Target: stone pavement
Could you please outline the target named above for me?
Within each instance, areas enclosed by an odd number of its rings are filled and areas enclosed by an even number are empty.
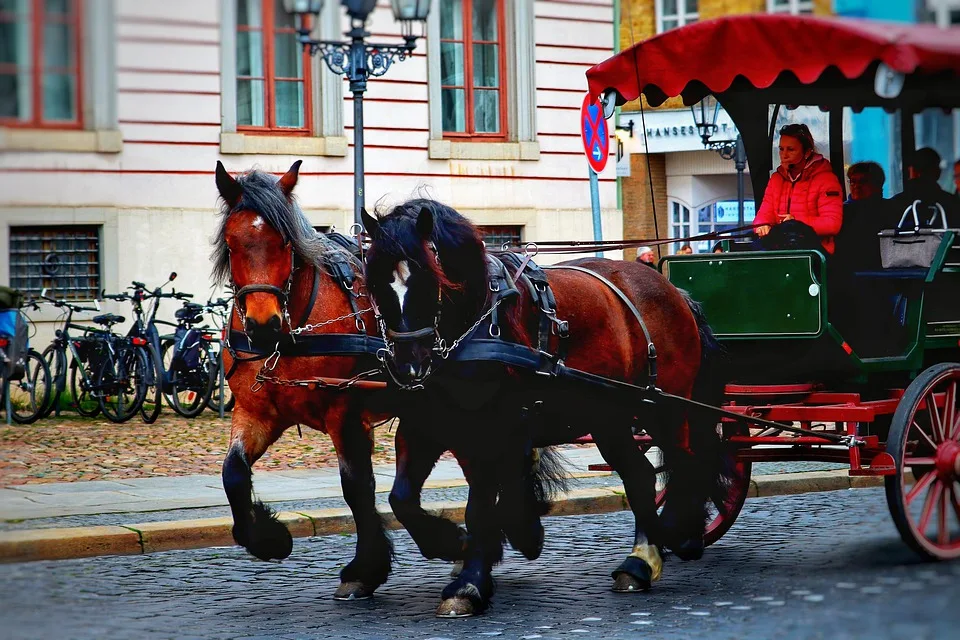
[[[125,638],[322,639],[400,638],[405,639],[517,638],[544,640],[583,638],[727,638],[767,640],[773,638],[907,638],[921,640],[955,637],[960,624],[960,563],[920,563],[901,541],[890,519],[882,488],[751,499],[733,529],[696,563],[667,560],[663,578],[649,593],[617,594],[611,593],[609,572],[629,552],[634,520],[627,512],[545,519],[546,547],[540,559],[529,563],[512,551],[494,573],[499,587],[491,611],[484,616],[465,620],[438,620],[433,616],[441,588],[448,582],[449,565],[424,560],[404,531],[391,534],[397,555],[393,574],[370,601],[333,602],[339,567],[352,556],[356,537],[339,535],[296,539],[292,556],[281,563],[260,563],[234,547],[46,562],[0,565],[0,636],[14,640],[47,637],[108,640]]]

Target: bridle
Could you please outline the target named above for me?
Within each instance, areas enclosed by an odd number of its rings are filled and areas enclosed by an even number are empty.
[[[290,254],[290,272],[284,288],[268,284],[252,284],[237,288],[232,275],[232,265],[230,265],[230,280],[228,287],[234,293],[234,305],[239,318],[242,332],[246,335],[246,326],[245,322],[246,316],[246,296],[253,293],[268,293],[276,296],[281,308],[281,316],[291,330],[293,329],[289,313],[288,305],[295,272],[295,253],[291,247]]]

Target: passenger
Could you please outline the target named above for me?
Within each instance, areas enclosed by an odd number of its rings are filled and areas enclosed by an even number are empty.
[[[959,200],[960,198],[960,158],[954,163],[953,170],[953,176],[955,188],[955,194]]]
[[[636,260],[652,268],[656,268],[656,258],[653,250],[650,247],[644,246],[638,248]]]
[[[770,233],[774,226],[793,220],[812,228],[827,254],[834,254],[834,237],[840,230],[843,216],[842,209],[841,187],[828,161],[815,150],[813,137],[806,124],[789,124],[780,129],[779,153],[781,164],[769,180],[762,203],[756,215],[754,223],[757,236],[762,239]]]
[[[689,243],[685,243],[677,250],[677,255],[689,255],[693,254],[693,249]]]
[[[842,228],[835,238],[836,249],[835,260],[839,269],[846,268],[851,271],[872,270],[880,268],[878,233],[883,229],[888,217],[888,202],[881,197],[886,177],[880,165],[874,162],[860,162],[850,166],[847,172],[850,188],[850,198],[844,203]]]
[[[941,224],[936,215],[931,215],[926,207],[938,202],[944,209],[948,228],[960,229],[960,200],[940,187],[938,181],[941,175],[941,157],[933,148],[925,147],[914,152],[908,163],[908,180],[904,186],[903,192],[891,199],[891,210],[887,220],[889,229],[898,224],[906,209],[919,199],[924,206],[924,211],[917,212],[926,214],[919,220],[921,227],[934,227],[939,228]],[[912,224],[912,220],[909,215],[905,225]]]

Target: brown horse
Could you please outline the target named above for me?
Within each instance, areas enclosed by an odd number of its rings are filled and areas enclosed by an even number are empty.
[[[366,215],[363,222],[372,240],[367,261],[367,285],[383,316],[391,373],[402,388],[420,390],[418,402],[405,410],[398,437],[404,436],[407,450],[399,452],[396,488],[420,487],[436,450],[453,449],[470,470],[470,492],[466,512],[468,536],[463,572],[445,588],[438,616],[465,616],[485,610],[494,594],[490,568],[502,558],[502,534],[529,558],[539,554],[543,534],[535,486],[529,480],[537,464],[534,448],[558,444],[591,432],[602,456],[620,475],[637,522],[632,552],[613,572],[615,592],[646,591],[662,572],[661,546],[669,547],[684,560],[702,556],[706,506],[712,495],[722,495],[724,456],[713,415],[695,415],[680,404],[649,403],[642,394],[632,394],[556,372],[575,370],[641,386],[656,385],[665,392],[716,404],[721,384],[711,373],[715,342],[698,306],[657,272],[637,263],[595,259],[580,260],[546,273],[556,302],[556,316],[545,316],[555,335],[540,330],[544,317],[527,287],[502,298],[512,284],[489,258],[477,229],[456,211],[437,202],[421,199],[402,204],[380,219]],[[634,431],[644,428],[661,448],[670,471],[667,504],[659,518],[655,501],[655,469],[634,443]],[[540,349],[562,355],[562,360],[538,359],[549,367],[508,366],[512,358],[540,357],[537,345],[542,334]],[[659,365],[655,381],[650,378],[653,343]],[[558,336],[569,333],[562,348]]]
[[[228,381],[236,403],[232,416],[230,447],[222,468],[222,479],[234,518],[233,538],[253,555],[263,560],[282,559],[292,553],[292,536],[266,505],[252,498],[252,466],[291,425],[305,425],[330,435],[338,456],[343,493],[357,523],[356,557],[341,571],[341,584],[333,597],[346,600],[367,597],[386,580],[391,566],[392,548],[376,509],[371,458],[372,442],[369,425],[374,416],[368,409],[371,391],[358,384],[345,390],[277,384],[286,380],[351,379],[365,369],[376,368],[377,361],[369,355],[303,355],[303,345],[311,335],[341,334],[361,344],[366,340],[363,317],[372,329],[374,324],[368,299],[360,294],[362,264],[325,235],[315,233],[293,198],[300,161],[279,179],[257,170],[232,178],[218,161],[215,180],[223,203],[219,228],[213,241],[214,280],[235,288],[235,302],[229,327],[233,351],[224,355],[226,369],[233,372]],[[349,290],[334,277],[338,266],[348,265],[356,284]],[[297,326],[322,324],[300,334],[299,344],[289,337]],[[274,381],[257,381],[258,372],[269,375]]]

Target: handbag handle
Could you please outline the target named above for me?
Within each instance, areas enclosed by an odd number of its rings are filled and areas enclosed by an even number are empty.
[[[906,208],[896,228],[895,233],[901,233],[901,228],[906,219],[907,215],[912,212],[914,223],[914,232],[919,231],[920,226],[917,211],[917,207],[921,201],[917,198],[911,205]]]

